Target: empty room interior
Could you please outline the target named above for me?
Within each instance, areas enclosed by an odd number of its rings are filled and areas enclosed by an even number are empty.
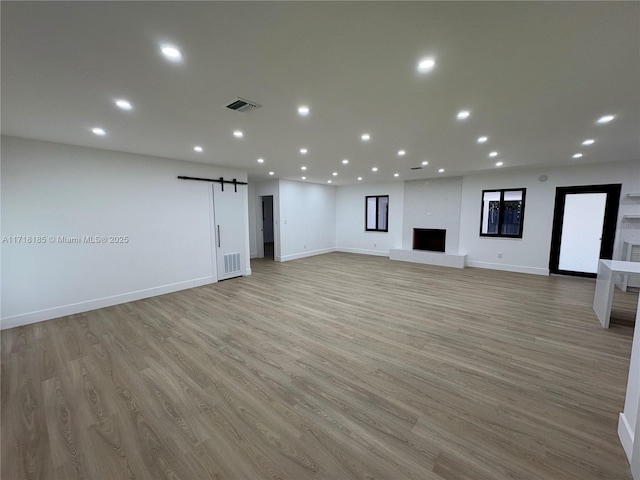
[[[640,480],[640,113],[640,2],[32,2],[2,1],[1,8],[1,356],[1,479],[123,479]]]

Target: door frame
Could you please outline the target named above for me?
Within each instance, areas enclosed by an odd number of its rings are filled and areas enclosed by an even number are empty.
[[[549,264],[549,273],[595,278],[598,274],[563,270],[558,269],[566,196],[567,194],[606,193],[606,199],[600,255],[599,259],[612,259],[614,247],[621,190],[622,184],[604,184],[600,185],[572,186],[568,187],[556,187],[556,192]]]
[[[276,261],[277,244],[278,240],[276,232],[277,221],[276,220],[276,206],[275,201],[276,195],[272,193],[264,195],[257,195],[256,204],[256,231],[257,233],[256,258],[264,258],[264,238],[262,214],[262,206],[263,198],[268,197],[272,197],[272,223],[274,247],[273,260]]]

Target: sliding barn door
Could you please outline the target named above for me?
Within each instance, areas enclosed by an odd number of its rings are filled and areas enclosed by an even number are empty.
[[[214,183],[213,188],[215,242],[217,262],[218,280],[223,280],[243,275],[246,260],[244,256],[245,246],[243,191],[239,190],[247,186],[238,186],[236,192],[233,185]]]

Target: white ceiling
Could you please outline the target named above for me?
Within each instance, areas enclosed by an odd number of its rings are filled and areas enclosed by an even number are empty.
[[[640,160],[640,2],[115,2],[1,2],[2,134],[247,169],[252,179],[268,178],[267,171],[275,171],[275,177],[321,183],[353,184],[360,175],[365,182],[403,180],[492,170],[500,159],[506,168]],[[251,113],[239,113],[223,108],[238,95],[264,105]],[[166,42],[179,46],[185,58],[179,63],[168,62],[158,50]],[[433,56],[438,63],[429,75],[416,72],[416,63],[425,56]],[[112,102],[125,97],[135,106],[131,112],[122,112]],[[601,126],[595,121],[604,114],[615,114],[615,121]],[[456,121],[456,113],[465,108],[472,112],[466,121]],[[298,116],[298,105],[310,106],[310,116]],[[108,133],[100,138],[89,131],[98,125]],[[410,171],[424,160],[430,163],[423,170]],[[368,144],[359,139],[364,131],[372,135]],[[483,146],[475,141],[482,134],[490,138]],[[580,145],[587,137],[597,141],[590,147]],[[245,134],[239,141],[231,133],[238,128]],[[193,152],[193,145],[204,146],[204,153]],[[306,157],[298,153],[301,146],[310,149]],[[400,159],[396,154],[400,148],[408,153]],[[493,150],[500,152],[497,158],[487,156]]]

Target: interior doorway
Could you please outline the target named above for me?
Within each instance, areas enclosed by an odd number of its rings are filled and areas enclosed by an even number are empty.
[[[557,187],[556,194],[549,268],[552,273],[596,278],[599,259],[612,259],[621,187],[620,183],[608,185],[600,185],[565,187]]]
[[[264,258],[267,259],[274,260],[275,256],[274,228],[273,207],[273,196],[261,196],[262,216],[262,235]]]

